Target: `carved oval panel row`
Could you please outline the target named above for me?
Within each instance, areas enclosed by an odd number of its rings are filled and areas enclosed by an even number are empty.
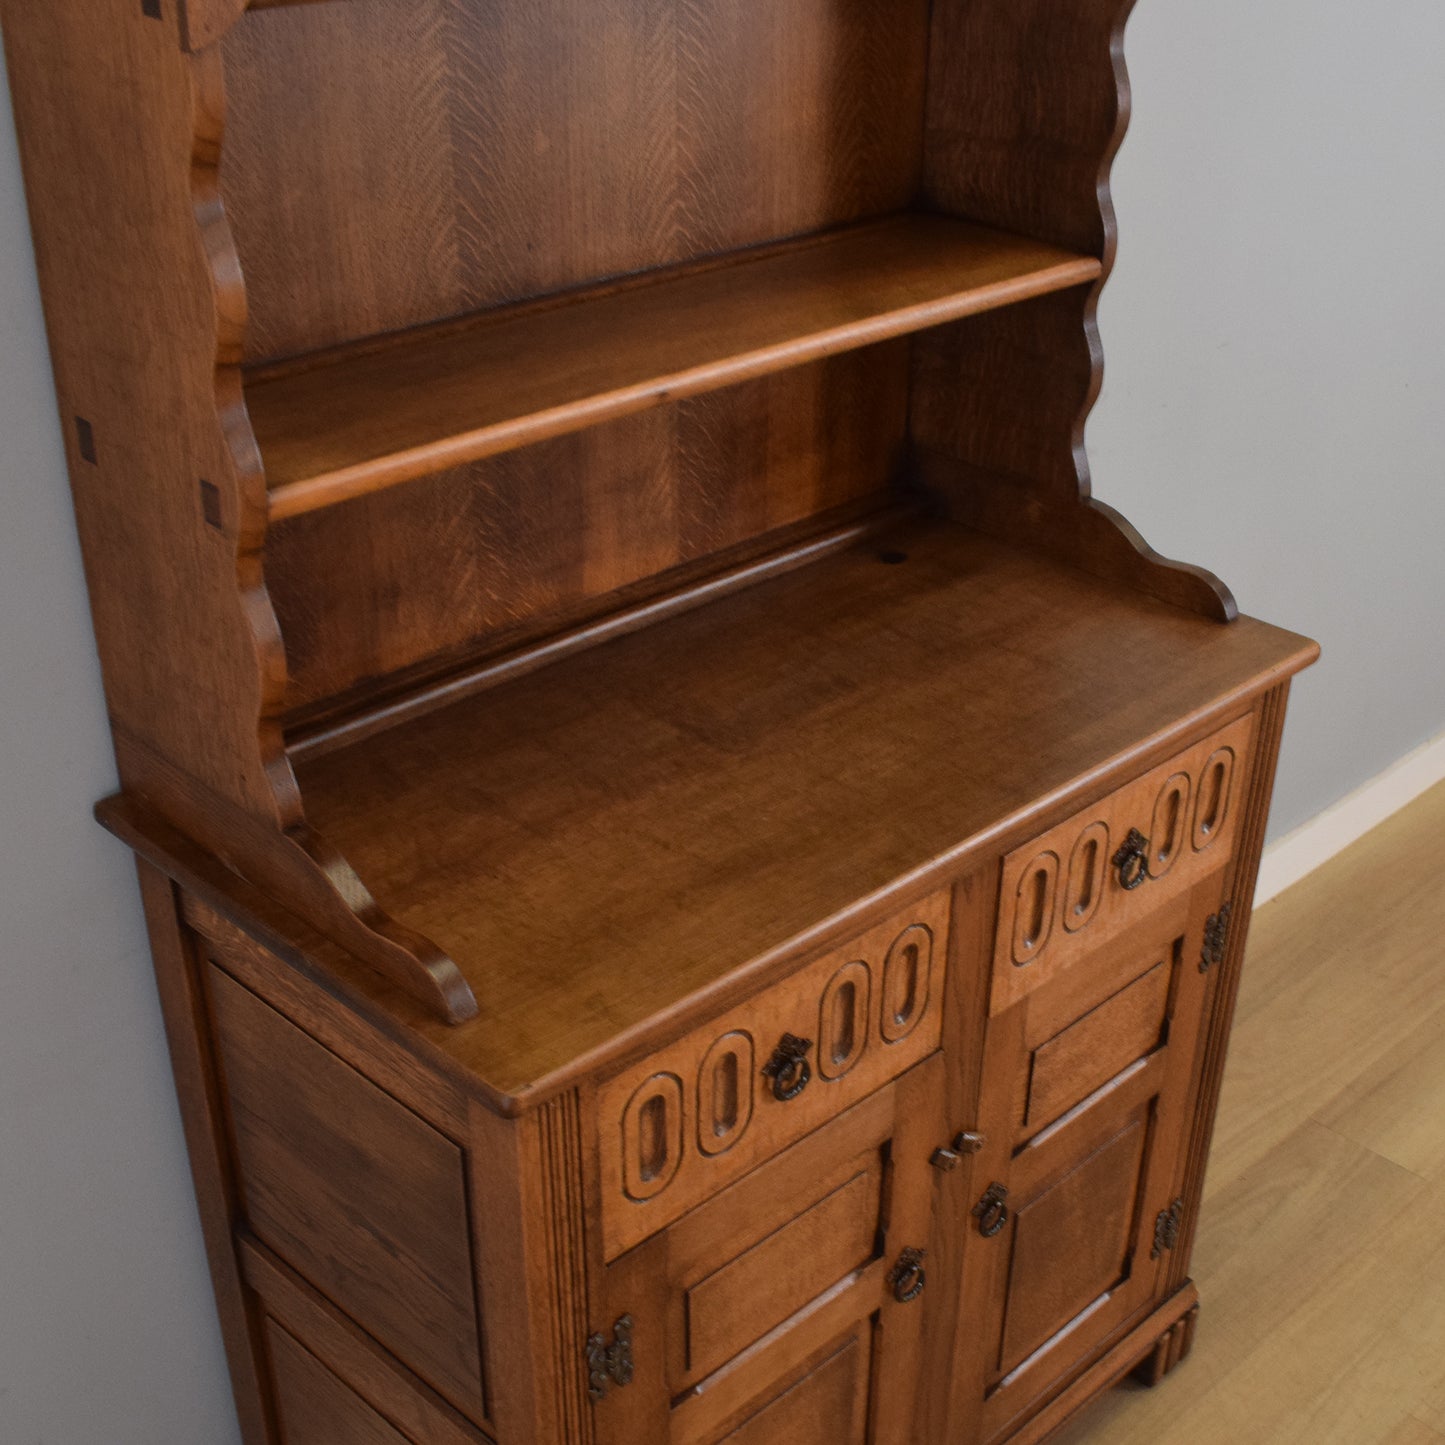
[[[647,1237],[732,1180],[911,1067],[938,1046],[948,923],[948,894],[941,891],[817,960],[608,1081],[598,1093],[599,1159],[603,1182],[604,1228],[609,1258]]]
[[[1004,859],[991,1009],[1000,1011],[1133,920],[1222,864],[1233,849],[1253,723],[1247,716],[1102,799]]]

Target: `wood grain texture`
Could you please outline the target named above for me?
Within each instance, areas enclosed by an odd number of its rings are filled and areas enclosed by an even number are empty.
[[[926,897],[831,950],[803,968],[598,1084],[596,1126],[600,1141],[601,1228],[608,1260],[643,1239],[934,1052],[939,1043],[949,930],[947,893]],[[718,1141],[707,1112],[708,1064],[721,1040],[734,1040],[747,1071],[736,1079],[735,1124],[725,1141]],[[808,1040],[809,1081],[794,1098],[778,1100],[763,1069],[785,1033]],[[653,1122],[668,1146],[653,1163],[655,1182],[645,1190],[637,1188],[639,1142],[629,1125],[637,1106],[660,1093],[662,1107]],[[832,1063],[842,1041],[824,1006],[832,982],[840,979],[853,985],[861,1003],[858,1032],[840,1066]],[[904,1028],[884,1034],[898,993],[912,1000]],[[907,969],[909,940],[917,953],[916,969]]]
[[[731,1185],[661,1233],[606,1267],[599,1281],[601,1311],[609,1321],[624,1311],[632,1315],[636,1379],[601,1403],[596,1411],[599,1445],[649,1440],[695,1445],[719,1441],[770,1406],[854,1335],[867,1342],[869,1413],[877,1445],[901,1445],[910,1440],[912,1401],[921,1390],[923,1305],[896,1299],[887,1272],[905,1246],[929,1249],[937,1174],[926,1163],[943,1126],[940,1091],[943,1061],[936,1054]],[[828,1408],[851,1423],[862,1402],[847,1394]]]
[[[233,112],[223,180],[252,297],[249,358],[286,356],[547,293],[899,210],[913,198],[921,165],[927,9],[921,0],[786,0],[762,10],[738,0],[570,0],[552,5],[479,5],[467,0],[348,0],[254,13],[229,32],[224,49]]]
[[[1097,295],[1115,260],[1115,223],[1108,176],[1128,121],[1129,95],[1122,34],[1134,0],[1082,0],[1064,12],[1043,0],[944,0],[933,7],[923,195],[937,209],[1052,241],[1100,259],[1098,282],[977,324],[920,337],[914,351],[915,427],[922,483],[942,497],[952,514],[997,536],[1030,541],[1056,557],[1224,622],[1237,612],[1231,594],[1212,573],[1160,558],[1118,513],[1093,499],[1083,430],[1102,383],[1102,357],[1096,323]]]
[[[880,909],[900,880],[964,867],[969,853],[1086,788],[1100,769],[1156,762],[1170,739],[1237,711],[1252,693],[1313,658],[1310,643],[1251,621],[1220,627],[991,543],[950,524],[919,524],[517,681],[303,765],[309,810],[403,920],[446,940],[487,1009],[441,1044],[505,1092],[537,1085],[693,996],[696,1009],[708,1008],[707,988],[815,940],[828,919],[837,932],[867,899]]]
[[[246,385],[246,402],[266,466],[272,518],[279,519],[627,414],[1088,281],[1098,275],[1098,262],[1063,250],[942,218],[916,214],[829,233],[809,243],[555,304],[479,317],[472,323],[416,333],[391,345],[343,352],[301,368],[258,373]]]
[[[83,554],[112,724],[248,815],[275,829],[299,818],[299,802],[271,715],[286,679],[280,638],[260,577],[266,497],[240,427],[238,362],[246,305],[215,183],[223,118],[218,61],[181,53],[173,25],[149,21],[130,0],[36,6],[6,0],[3,14],[12,90]],[[125,785],[143,791],[150,777],[139,755],[122,763]],[[217,525],[207,524],[199,483],[214,487]],[[77,438],[77,417],[89,423],[94,462],[87,461]],[[206,710],[175,705],[182,695],[213,699]]]
[[[284,1263],[245,1231],[237,1236],[236,1247],[247,1285],[263,1303],[266,1316],[294,1337],[349,1391],[412,1440],[432,1445],[486,1445],[487,1437]]]
[[[245,1218],[258,1237],[460,1409],[479,1420],[486,1416],[481,1377],[481,1334],[474,1285],[462,1152],[232,979],[213,969],[208,984],[224,1075],[225,1096],[241,1173]]]
[[[350,1391],[306,1349],[282,1328],[268,1322],[267,1335],[280,1415],[289,1445],[408,1445],[408,1441],[388,1421]]]
[[[271,529],[267,552],[268,580],[288,643],[289,719],[333,715],[384,688],[415,691],[419,678],[454,672],[472,659],[545,638],[776,549],[835,515],[881,497],[900,474],[907,409],[907,343],[895,341],[587,430],[285,522]]]
[[[1445,1426],[1445,1304],[1438,1286],[1445,1254],[1445,1199],[1428,1150],[1397,1155],[1400,1133],[1440,1139],[1445,1118],[1445,1085],[1419,1064],[1424,1040],[1438,1041],[1445,1018],[1445,988],[1438,965],[1438,939],[1445,915],[1436,859],[1445,816],[1445,785],[1403,810],[1254,915],[1192,1272],[1205,1299],[1192,1359],[1157,1392],[1126,1388],[1105,1396],[1059,1436],[1059,1445],[1195,1445],[1246,1428],[1263,1445],[1388,1445],[1432,1442]],[[1398,1079],[1392,1118],[1373,1116],[1379,1130],[1361,1130],[1383,1078]],[[1261,1104],[1275,1103],[1268,1131],[1261,1127]],[[1361,1227],[1361,1200],[1379,1227]]]
[[[498,1439],[536,1441],[540,1445],[592,1445],[596,1426],[586,1391],[585,1341],[592,1330],[585,1217],[580,1102],[575,1092],[559,1095],[520,1120],[504,1120],[482,1106],[474,1106],[470,1170],[482,1304],[488,1323],[486,1366],[490,1402]]]
[[[1229,859],[1253,799],[1245,796],[1255,719],[1247,713],[1044,833],[1011,851],[1003,863],[990,1010],[997,1013],[1059,975],[1173,897],[1181,895]],[[1115,858],[1132,831],[1144,838],[1147,871],[1136,887],[1125,889]],[[1159,804],[1179,797],[1174,839],[1169,839]],[[1194,821],[1208,811],[1214,823],[1194,846]],[[1094,884],[1098,864],[1089,867],[1089,848],[1097,848],[1104,864],[1103,878]],[[1095,894],[1085,913],[1079,900],[1088,892]],[[1225,761],[1224,777],[1216,775],[1211,763]],[[1045,876],[1058,880],[1045,890]],[[1078,876],[1087,869],[1088,883]]]
[[[232,1232],[241,1212],[239,1184],[210,1033],[194,935],[184,928],[180,916],[181,898],[172,880],[151,864],[139,861],[138,875],[172,1067],[175,1075],[192,1176],[243,1445],[272,1445],[276,1426],[266,1377],[263,1323],[254,1300],[244,1288]]]

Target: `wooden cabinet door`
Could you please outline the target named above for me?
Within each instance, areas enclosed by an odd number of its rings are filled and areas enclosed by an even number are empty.
[[[927,1162],[942,1136],[942,1060],[934,1055],[605,1267],[599,1326],[627,1319],[633,1375],[629,1383],[608,1386],[593,1410],[598,1445],[757,1445],[777,1439],[803,1445],[908,1445],[917,1390],[921,1339],[928,1325],[927,1254],[938,1174]],[[926,1252],[916,1264],[903,1257],[908,1249]]]
[[[1200,968],[1206,919],[1219,907],[1221,879],[1218,874],[1142,916],[1107,946],[1086,956],[990,1017],[986,1038],[978,1124],[987,1141],[974,1161],[963,1260],[964,1279],[955,1400],[979,1420],[977,1441],[1001,1439],[1084,1365],[1091,1355],[1151,1306],[1164,1267],[1155,1229],[1170,1212],[1179,1186],[1208,979]]]

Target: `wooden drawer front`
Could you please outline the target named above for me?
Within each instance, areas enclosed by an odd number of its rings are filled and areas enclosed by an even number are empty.
[[[245,1217],[256,1237],[431,1387],[473,1419],[484,1420],[481,1357],[463,1151],[213,964],[208,974]]]
[[[611,1079],[598,1093],[605,1252],[609,1260],[673,1222],[704,1199],[911,1067],[938,1047],[947,949],[948,895],[939,892]],[[788,1072],[778,1081],[764,1072],[785,1034],[806,1042],[807,1081],[790,1099],[802,1072]]]
[[[927,1161],[942,1132],[942,1056],[937,1054],[770,1160],[606,1268],[602,1292],[607,1320],[630,1316],[636,1379],[597,1405],[598,1445],[704,1445],[775,1438],[829,1445],[874,1438],[878,1444],[908,1441],[921,1338],[930,1314],[925,1274],[916,1292],[898,1284],[892,1271],[906,1247],[927,1251],[938,1174]]]
[[[1253,715],[1239,720],[1009,854],[1004,860],[990,1010],[997,1014],[1115,936],[1166,899],[1182,894],[1229,859],[1239,824],[1253,729]],[[1139,884],[1127,889],[1115,858],[1135,830],[1142,840],[1146,867],[1127,865]]]

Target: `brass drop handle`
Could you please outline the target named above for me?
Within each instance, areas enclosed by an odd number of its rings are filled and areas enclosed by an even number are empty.
[[[1112,863],[1117,870],[1121,887],[1127,891],[1135,890],[1149,879],[1148,860],[1151,841],[1136,828],[1131,828],[1120,847],[1113,856]]]
[[[802,1093],[812,1077],[811,1067],[806,1057],[814,1042],[785,1032],[761,1073],[770,1078],[773,1096],[781,1102],[790,1101]]]
[[[1002,1231],[1009,1219],[1009,1211],[1005,1202],[1009,1191],[1003,1184],[996,1182],[991,1185],[971,1212],[978,1221],[979,1233],[986,1238],[992,1238]]]
[[[900,1303],[909,1303],[920,1296],[926,1286],[926,1275],[922,1263],[927,1251],[921,1248],[909,1247],[904,1249],[887,1277],[886,1282],[892,1290],[895,1300]]]

